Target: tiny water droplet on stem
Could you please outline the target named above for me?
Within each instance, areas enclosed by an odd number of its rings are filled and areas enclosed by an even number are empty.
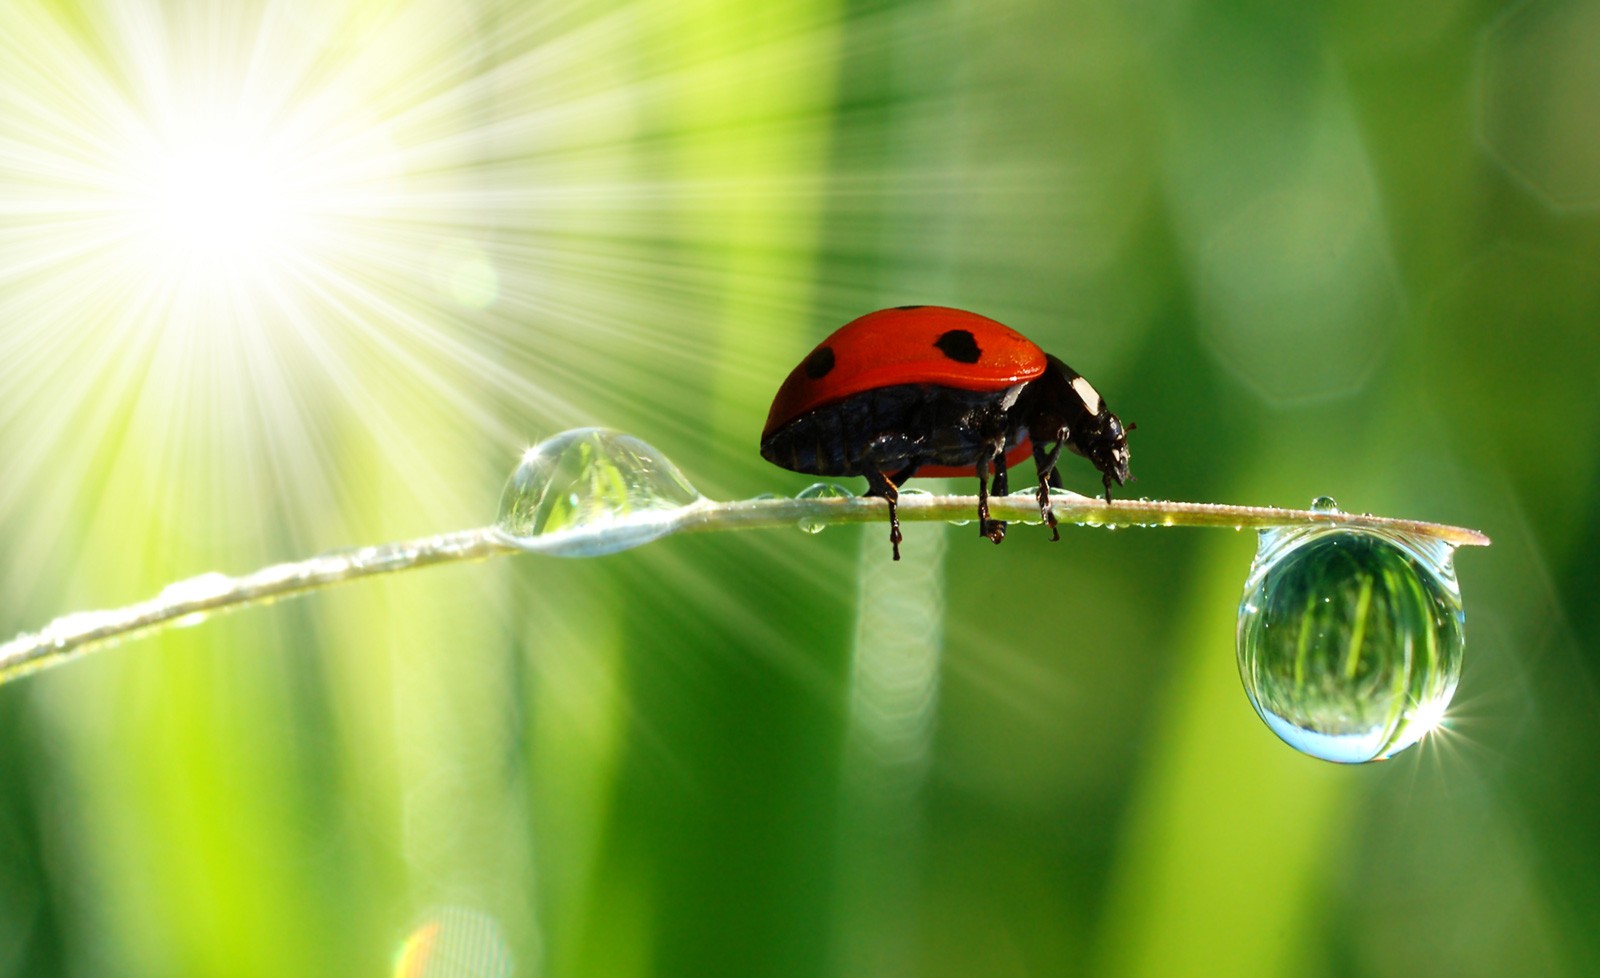
[[[796,499],[808,500],[853,498],[855,494],[849,489],[836,483],[823,483],[819,482],[806,487],[796,494]],[[828,525],[824,518],[808,515],[797,521],[798,528],[809,534],[818,534]]]

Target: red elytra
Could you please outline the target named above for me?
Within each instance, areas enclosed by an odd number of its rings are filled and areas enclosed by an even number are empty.
[[[866,391],[898,384],[925,383],[972,391],[998,391],[1039,376],[1047,367],[1046,353],[1025,336],[992,319],[958,309],[929,306],[907,306],[875,311],[852,321],[831,334],[786,378],[774,399],[762,437],[770,436],[777,428],[826,403]],[[938,345],[942,336],[964,329],[982,349],[979,362],[964,362],[948,354]]]
[[[1025,336],[993,319],[959,309],[935,306],[903,306],[871,312],[843,326],[827,338],[786,378],[774,399],[762,436],[764,442],[778,428],[825,404],[878,388],[905,384],[931,384],[972,391],[999,391],[1039,376],[1047,367],[1047,354]],[[948,355],[937,345],[941,336],[964,329],[982,344],[982,363],[965,363]],[[963,466],[924,465],[916,473],[923,477],[972,477],[976,472],[975,463]],[[1032,448],[1026,441],[1007,452],[1007,465],[1016,465],[1029,456]]]
[[[889,499],[892,544],[898,560],[897,487],[912,476],[978,476],[980,533],[997,543],[1004,538],[1005,523],[988,519],[989,469],[993,468],[996,493],[1006,492],[1008,469],[1032,453],[1040,476],[1040,512],[1057,537],[1047,489],[1062,484],[1055,466],[1063,447],[1090,459],[1101,472],[1109,502],[1111,482],[1129,479],[1125,429],[1086,379],[1021,334],[992,319],[958,309],[933,306],[907,306],[873,312],[846,324],[818,345],[788,376],[776,395],[761,437],[762,456],[784,468],[813,475],[865,475],[872,493]]]

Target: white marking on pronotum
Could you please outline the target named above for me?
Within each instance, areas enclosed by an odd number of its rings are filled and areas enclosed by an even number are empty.
[[[1091,384],[1083,376],[1077,376],[1071,382],[1071,386],[1083,401],[1088,413],[1092,415],[1098,415],[1101,410],[1101,397]]]

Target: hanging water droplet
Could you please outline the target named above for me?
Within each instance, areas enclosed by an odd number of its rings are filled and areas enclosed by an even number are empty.
[[[1320,496],[1313,499],[1310,505],[1310,511],[1318,513],[1325,513],[1330,514],[1340,512],[1337,503],[1331,496]]]
[[[796,499],[824,499],[853,498],[855,494],[844,486],[834,483],[814,483],[796,494]],[[825,520],[819,517],[807,515],[801,518],[796,524],[802,531],[812,534],[820,533],[827,525]]]
[[[1459,680],[1464,642],[1464,614],[1452,560],[1453,548],[1441,541],[1372,530],[1316,526],[1264,529],[1240,606],[1237,651],[1241,676],[1252,705],[1278,737],[1304,753],[1334,762],[1357,763],[1385,758],[1413,744],[1439,724]]]
[[[584,427],[559,434],[526,451],[503,492],[496,526],[511,544],[530,551],[567,556],[593,556],[616,552],[649,542],[675,529],[687,509],[704,500],[673,463],[650,445],[635,437],[604,429]]]

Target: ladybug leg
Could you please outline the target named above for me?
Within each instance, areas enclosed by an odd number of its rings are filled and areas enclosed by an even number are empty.
[[[1033,444],[1033,454],[1041,483],[1045,482],[1046,477],[1050,477],[1050,484],[1060,488],[1061,484],[1057,466],[1062,450],[1069,436],[1068,429],[1064,426],[1055,433],[1053,447],[1047,451],[1037,442]]]
[[[1050,528],[1052,535],[1052,542],[1059,541],[1058,521],[1055,516],[1050,502],[1049,489],[1062,487],[1062,481],[1057,466],[1063,446],[1068,436],[1068,430],[1063,426],[1056,434],[1054,447],[1047,452],[1037,443],[1034,444],[1033,452],[1039,479],[1039,487],[1037,497],[1043,522]]]
[[[988,504],[989,492],[988,478],[991,462],[996,463],[995,488],[997,493],[1005,492],[1006,472],[1003,456],[996,458],[993,446],[987,446],[983,453],[979,455],[976,465],[976,470],[979,482],[979,505],[978,509],[980,534],[998,545],[1003,541],[1006,528],[1004,521],[991,520]]]
[[[888,504],[891,530],[890,537],[894,561],[900,560],[900,551],[899,546],[903,539],[897,513],[898,492],[894,482],[878,469],[872,469],[865,473],[869,483],[868,495],[884,497]]]
[[[1037,498],[1042,520],[1052,533],[1051,541],[1056,543],[1060,539],[1058,527],[1058,521],[1053,511],[1049,493],[1050,485],[1048,476],[1041,478],[1037,494]]]
[[[976,463],[976,472],[979,483],[978,503],[979,531],[981,536],[988,536],[989,513],[988,506],[988,473],[989,461],[988,456],[980,456]]]
[[[1002,496],[1009,494],[1008,472],[1004,451],[998,451],[994,460],[995,469],[992,487],[992,494]],[[991,521],[990,538],[997,544],[1003,540],[1007,526],[1004,520]]]

